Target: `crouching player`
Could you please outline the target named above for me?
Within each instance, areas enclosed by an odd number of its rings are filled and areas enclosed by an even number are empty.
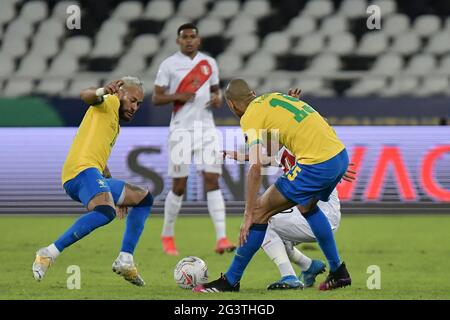
[[[88,212],[82,216],[63,234],[55,241],[48,246],[38,250],[32,268],[34,278],[39,281],[43,279],[47,271],[61,252],[96,229],[109,223],[118,215],[124,215],[127,207],[132,207],[127,216],[125,232],[123,238],[121,250],[112,267],[113,271],[122,276],[128,281],[137,286],[142,286],[146,284],[139,274],[133,260],[133,254],[153,204],[153,197],[148,191],[120,180],[111,178],[106,165],[120,129],[119,120],[130,122],[141,105],[144,96],[142,82],[136,77],[125,77],[119,80],[113,81],[103,88],[89,88],[81,92],[81,99],[90,106],[81,123],[73,141],[62,170],[62,184],[67,194],[74,200],[81,203],[87,208]]]
[[[307,221],[300,213],[296,206],[274,216],[268,220],[268,225],[262,247],[271,260],[277,265],[281,275],[281,279],[268,286],[268,290],[281,289],[295,289],[303,286],[312,287],[318,274],[323,273],[326,267],[324,262],[317,260],[313,260],[302,253],[294,246],[300,243],[309,243],[317,241]],[[337,191],[335,188],[331,194],[328,202],[319,201],[317,205],[322,209],[330,224],[333,231],[335,233],[339,225],[341,216],[339,199]],[[295,164],[295,156],[283,146],[278,153],[276,160],[286,174]],[[354,180],[354,171],[348,170],[343,179],[350,181]],[[298,278],[290,262],[291,261],[301,268],[301,273]]]

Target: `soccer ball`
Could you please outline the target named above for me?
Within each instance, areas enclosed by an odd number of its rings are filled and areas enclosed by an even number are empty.
[[[193,256],[189,256],[180,260],[177,264],[174,271],[174,278],[179,287],[186,289],[192,289],[197,285],[206,283],[208,279],[208,271],[206,263],[201,259],[197,257]]]

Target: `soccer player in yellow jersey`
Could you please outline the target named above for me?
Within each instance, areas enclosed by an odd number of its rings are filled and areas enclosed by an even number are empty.
[[[117,205],[119,217],[125,215],[128,206],[132,208],[127,216],[126,227],[119,256],[114,262],[112,267],[113,271],[122,276],[128,281],[141,287],[145,284],[138,272],[133,260],[133,253],[144,227],[145,222],[150,213],[153,202],[153,197],[148,191],[137,186],[129,184],[123,181],[111,178],[107,165],[110,154],[120,130],[119,120],[130,122],[141,105],[144,95],[142,83],[138,78],[127,76],[108,84],[103,88],[89,88],[81,92],[81,99],[90,106],[83,119],[75,136],[62,170],[62,184],[67,194],[74,200],[83,204],[89,212],[80,217],[70,228],[53,243],[37,251],[35,261],[32,268],[34,278],[38,281],[42,280],[47,270],[54,262],[56,258],[63,250],[86,236],[95,229],[107,224],[115,218]]]
[[[329,263],[330,272],[326,280],[318,286],[320,290],[329,290],[351,285],[351,279],[345,265],[340,259],[330,224],[325,215],[317,205],[318,200],[327,202],[331,193],[346,172],[349,162],[345,147],[329,124],[311,106],[295,97],[277,92],[269,93],[258,97],[243,79],[234,79],[228,85],[226,91],[227,103],[233,113],[238,117],[248,145],[250,165],[247,180],[246,201],[244,217],[240,232],[240,244],[229,270],[218,279],[207,284],[196,287],[193,291],[200,292],[239,291],[243,271],[263,241],[269,218],[274,215],[295,205],[306,219]],[[263,154],[262,145],[265,140],[268,148],[272,143],[269,139],[276,139],[294,153],[297,163],[287,173],[282,176],[258,198],[257,194],[261,186],[261,173]],[[267,131],[273,134],[267,135]]]

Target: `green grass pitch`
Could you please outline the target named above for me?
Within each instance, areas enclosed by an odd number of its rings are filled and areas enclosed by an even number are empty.
[[[450,299],[450,216],[439,215],[369,216],[344,216],[337,237],[338,246],[352,276],[353,283],[351,287],[329,292],[319,292],[317,288],[275,292],[266,290],[266,286],[280,277],[276,268],[261,249],[255,256],[248,267],[241,282],[241,292],[221,294],[195,294],[177,287],[173,279],[173,268],[182,256],[195,255],[205,260],[209,268],[210,279],[216,279],[220,273],[226,271],[232,259],[232,254],[217,255],[213,251],[215,241],[212,223],[209,217],[180,217],[176,224],[177,242],[181,257],[168,257],[163,254],[159,238],[162,224],[162,216],[153,216],[149,219],[135,254],[135,260],[147,285],[141,288],[129,284],[111,271],[111,265],[118,253],[125,221],[116,221],[96,231],[64,252],[40,284],[32,278],[31,267],[36,249],[50,243],[74,221],[76,217],[22,216],[0,216],[0,253],[2,258],[0,284],[0,299],[168,299],[175,300],[198,299],[294,299],[307,300],[330,299]],[[79,265],[81,272],[81,289],[67,290],[67,279],[71,274],[65,273],[70,265]],[[378,265],[381,270],[381,289],[368,290],[367,285],[369,265]],[[231,215],[227,220],[227,227],[230,238],[237,239],[241,217]],[[323,259],[317,244],[299,246],[309,256]],[[326,276],[321,274],[319,281]]]

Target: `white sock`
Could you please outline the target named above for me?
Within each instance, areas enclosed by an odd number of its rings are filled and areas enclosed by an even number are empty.
[[[47,249],[53,258],[55,258],[59,256],[60,252],[57,248],[53,242],[52,244],[47,247]]]
[[[214,224],[216,232],[216,236],[217,240],[226,237],[225,209],[225,205],[222,193],[220,190],[215,190],[207,192],[207,204],[209,212]]]
[[[279,236],[269,225],[266,232],[262,247],[271,260],[275,263],[282,277],[290,275],[292,276],[296,276],[295,272],[290,262],[283,242]]]
[[[133,255],[127,252],[122,252],[122,250],[119,254],[119,260],[123,261],[124,262],[133,263]]]
[[[291,261],[297,265],[304,271],[308,270],[311,265],[312,261],[312,260],[301,252],[295,247],[288,243],[286,245],[285,243],[286,251]]]
[[[164,224],[162,232],[162,236],[174,236],[174,225],[181,207],[183,198],[183,195],[179,196],[175,194],[170,190],[165,200],[164,211]]]

